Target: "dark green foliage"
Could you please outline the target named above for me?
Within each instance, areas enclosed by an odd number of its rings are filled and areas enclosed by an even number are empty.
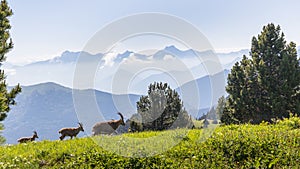
[[[224,114],[223,113],[224,109],[226,100],[224,96],[223,96],[219,98],[218,103],[216,107],[217,108],[213,107],[205,114],[204,114],[197,119],[195,119],[199,121],[203,120],[203,126],[206,127],[209,125],[209,121],[207,120],[211,120],[211,124],[219,124],[220,117]]]
[[[5,61],[6,57],[5,55],[13,48],[13,44],[11,39],[10,37],[9,30],[11,27],[8,18],[9,17],[13,14],[6,1],[7,0],[2,0],[0,6],[0,21],[1,19],[0,26],[0,67],[3,61]],[[7,84],[5,80],[6,78],[4,71],[0,69],[0,121],[5,120],[3,119],[7,116],[5,112],[9,112],[10,108],[9,106],[15,104],[15,100],[14,99],[19,92],[21,92],[21,87],[18,85],[10,91],[7,91]]]
[[[13,48],[13,44],[11,39],[10,36],[9,30],[11,27],[8,18],[13,14],[11,9],[9,7],[6,0],[1,0],[0,9],[0,61],[0,67],[1,69],[2,62],[4,62],[6,58],[6,53],[7,53]],[[21,92],[21,88],[19,84],[10,91],[7,90],[7,84],[5,80],[6,78],[4,71],[0,69],[0,117],[0,121],[4,120],[7,115],[7,113],[10,109],[10,105],[15,105],[16,103],[14,99],[19,92]]]
[[[6,143],[4,142],[6,141],[5,138],[0,136],[0,144]],[[0,123],[0,133],[1,135],[1,130],[3,130],[3,124]]]
[[[217,119],[220,119],[223,114],[226,102],[226,100],[224,96],[223,96],[219,98],[217,106],[215,112],[216,110]]]
[[[184,109],[182,105],[182,102],[177,92],[169,87],[167,83],[161,83],[163,82],[158,83],[154,82],[156,83],[150,84],[148,91],[148,95],[140,97],[140,99],[137,103],[137,108],[138,114],[134,115],[131,119],[130,127],[132,131],[157,130],[164,130],[172,128],[183,127],[192,127],[192,121],[188,114]]]
[[[267,121],[271,122],[271,119],[288,117],[290,112],[300,114],[299,104],[300,106],[299,91],[298,87],[300,84],[300,70],[299,59],[297,59],[296,45],[292,42],[287,44],[281,31],[280,27],[273,24],[264,25],[262,33],[257,38],[253,36],[250,57],[249,59],[245,55],[242,60],[234,65],[228,77],[228,83],[226,87],[226,90],[229,94],[221,121],[226,124],[233,123],[245,123],[249,122],[257,124],[263,121]]]
[[[206,117],[206,119],[214,120],[218,119],[216,112],[216,111],[215,107],[213,107],[207,112]]]
[[[11,39],[10,36],[9,30],[11,27],[8,19],[13,13],[11,9],[9,7],[6,0],[1,0],[0,9],[0,21],[1,19],[0,26],[0,61],[3,62],[6,58],[5,54],[9,52],[9,50],[13,48],[13,44]]]
[[[201,120],[201,118],[205,119],[204,118],[216,121],[217,120],[219,120],[223,113],[225,106],[226,100],[224,96],[223,96],[218,99],[218,103],[216,107],[215,106],[210,109],[207,113],[207,114],[202,117],[198,118]]]

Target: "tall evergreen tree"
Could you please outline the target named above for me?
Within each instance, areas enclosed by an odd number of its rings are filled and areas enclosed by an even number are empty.
[[[140,100],[137,103],[137,108],[138,114],[133,116],[131,120],[131,130],[135,131],[152,130],[164,130],[169,129],[175,127],[192,127],[192,121],[186,110],[183,107],[182,102],[180,98],[178,93],[170,88],[167,83],[155,83],[149,85],[148,96],[141,96]]]
[[[290,112],[300,114],[299,103],[300,105],[299,95],[297,92],[300,81],[300,72],[299,59],[297,59],[296,45],[292,42],[287,44],[279,26],[276,27],[273,23],[264,26],[261,33],[257,38],[253,36],[250,56],[249,60],[245,55],[241,62],[237,62],[233,67],[230,74],[228,76],[228,82],[226,90],[229,94],[225,109],[224,116],[220,119],[226,123],[243,123],[247,122],[258,123],[262,121],[271,121],[272,118],[279,118],[288,117]]]
[[[218,99],[218,103],[216,109],[216,115],[218,120],[219,120],[223,113],[225,106],[226,100],[224,96],[223,96]]]
[[[6,0],[1,0],[0,9],[0,61],[0,68],[1,68],[2,63],[4,62],[6,58],[6,54],[13,48],[13,44],[12,41],[10,37],[9,29],[11,28],[10,23],[8,18],[13,14],[13,13],[9,6],[8,5]],[[19,92],[21,92],[21,88],[19,84],[13,88],[12,88],[9,92],[7,88],[6,77],[4,71],[5,70],[0,69],[0,115],[0,121],[4,120],[7,115],[7,113],[10,109],[10,105],[15,105],[16,103],[14,99]]]
[[[206,114],[206,119],[213,120],[217,119],[216,111],[215,107],[212,107]]]

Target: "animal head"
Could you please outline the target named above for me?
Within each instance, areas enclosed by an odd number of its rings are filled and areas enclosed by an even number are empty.
[[[79,129],[84,132],[83,126],[82,123],[79,122],[78,125],[79,123]]]
[[[121,119],[121,123],[120,124],[124,126],[125,124],[123,115],[119,112],[118,111],[118,115],[120,115]]]
[[[33,131],[34,135],[32,136],[35,138],[39,138],[36,131]]]

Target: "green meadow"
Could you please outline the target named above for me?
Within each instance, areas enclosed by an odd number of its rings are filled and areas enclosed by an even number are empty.
[[[213,127],[210,126],[206,129],[180,129],[157,132],[149,132],[129,133],[121,135],[88,137],[62,141],[46,141],[48,140],[16,145],[4,145],[0,147],[0,168],[300,168],[300,117],[292,117],[289,119],[285,119],[274,124],[262,123],[259,125],[252,125],[248,124],[240,125],[233,125]]]

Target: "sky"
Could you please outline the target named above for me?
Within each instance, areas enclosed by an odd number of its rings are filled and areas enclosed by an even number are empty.
[[[86,1],[78,0],[54,0],[48,1],[28,0],[24,1],[18,0],[8,0],[10,6],[15,14],[10,19],[12,27],[11,34],[15,47],[8,55],[7,61],[16,64],[23,64],[41,60],[46,60],[61,55],[61,53],[67,50],[72,51],[81,51],[89,40],[97,32],[110,23],[124,17],[136,14],[150,12],[169,14],[183,19],[198,28],[201,33],[206,37],[217,52],[223,52],[236,51],[240,49],[250,48],[251,42],[251,38],[258,35],[261,31],[263,26],[271,22],[280,25],[286,37],[287,41],[292,41],[300,45],[300,1],[296,0],[250,0],[245,1],[237,0],[217,0],[213,1],[205,0],[153,0],[149,1],[141,0],[90,0]]]

